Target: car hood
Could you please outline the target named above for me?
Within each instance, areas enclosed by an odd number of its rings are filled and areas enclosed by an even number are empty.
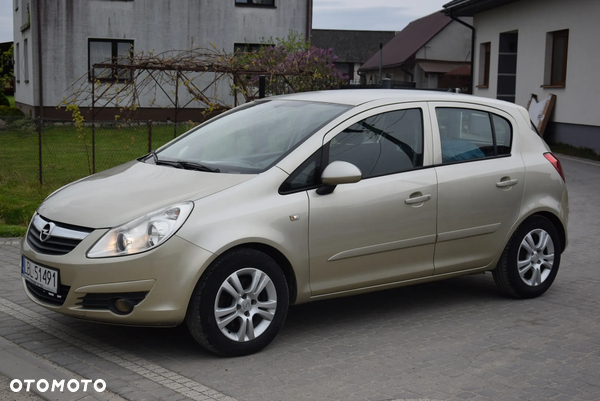
[[[246,181],[256,176],[245,174],[228,174],[194,171],[133,161],[88,177],[68,185],[59,190],[46,199],[38,209],[38,213],[51,220],[73,225],[92,228],[108,228],[118,226],[151,212],[178,202],[200,199]]]

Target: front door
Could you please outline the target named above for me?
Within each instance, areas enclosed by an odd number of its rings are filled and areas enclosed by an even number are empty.
[[[336,131],[328,134],[324,139],[325,164],[338,160],[350,162],[362,171],[362,179],[359,183],[338,185],[331,194],[320,195],[314,190],[308,191],[310,214],[309,229],[310,275],[312,295],[320,295],[351,290],[432,275],[436,225],[437,183],[434,168],[422,168],[431,164],[431,131],[428,115],[427,105],[421,103],[398,106],[389,106],[364,113],[350,120]]]

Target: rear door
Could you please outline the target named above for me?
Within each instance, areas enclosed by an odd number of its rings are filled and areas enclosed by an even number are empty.
[[[497,109],[468,104],[446,103],[429,103],[434,135],[435,168],[438,182],[437,241],[434,260],[435,275],[486,266],[490,264],[499,251],[505,237],[518,216],[523,194],[525,167],[518,150],[517,136],[514,131],[518,126],[509,114]]]

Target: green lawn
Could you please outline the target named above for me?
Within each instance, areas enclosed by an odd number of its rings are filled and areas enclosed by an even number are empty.
[[[554,152],[572,156],[593,160],[600,161],[600,155],[590,148],[582,147],[576,147],[568,144],[560,143],[550,144],[551,150]]]
[[[43,186],[39,181],[39,146],[38,133],[32,124],[13,123],[11,129],[0,131],[0,237],[22,236],[33,213],[45,197],[61,186],[92,173],[92,130],[88,126],[81,134],[70,124],[59,125],[55,124],[46,126],[41,140]],[[145,124],[120,127],[97,128],[95,137],[96,149],[96,171],[101,171],[140,157],[148,152],[148,130]],[[561,144],[551,145],[553,151],[594,160],[600,160],[600,156],[590,149]],[[174,135],[173,125],[153,125],[153,139],[152,148],[157,148],[172,139]],[[180,126],[177,131],[178,135],[187,130],[187,126]]]
[[[10,106],[14,107],[15,105],[15,103],[14,96],[7,96],[9,95],[6,96],[9,101],[10,105]]]
[[[92,130],[88,126],[82,134],[70,125],[52,125],[45,127],[41,140],[43,186],[39,182],[39,147],[38,134],[34,126],[29,126],[0,131],[0,237],[24,235],[26,227],[33,213],[45,197],[61,186],[92,173]],[[96,149],[96,172],[101,171],[140,157],[148,152],[148,130],[146,125],[134,125],[126,127],[97,128],[95,137]],[[152,148],[157,148],[172,139],[174,135],[173,125],[154,125],[153,130],[153,139]],[[177,130],[179,135],[188,128],[181,125]]]

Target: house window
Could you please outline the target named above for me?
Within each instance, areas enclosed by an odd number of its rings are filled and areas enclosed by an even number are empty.
[[[27,1],[23,0],[23,2],[21,6],[21,23],[20,30],[23,31],[30,27],[30,8],[29,1]]]
[[[516,96],[517,61],[518,43],[518,32],[506,32],[504,33],[500,33],[499,40],[497,87],[497,99],[515,103]]]
[[[25,83],[29,83],[29,66],[28,45],[28,39],[24,39],[24,46],[23,53],[24,53],[23,57],[24,61],[23,65],[24,71],[24,81]]]
[[[132,70],[120,68],[93,68],[94,64],[104,63],[119,64],[128,64],[131,62],[127,56],[133,56],[133,40],[101,39],[88,39],[88,63],[89,79],[95,78],[104,81],[114,81],[132,80]]]
[[[258,52],[262,46],[272,46],[270,45],[251,43],[235,43],[234,46],[234,54],[239,52],[246,53]]]
[[[254,6],[261,7],[259,6],[270,7],[275,7],[275,0],[235,0],[235,5],[238,6]]]
[[[15,61],[14,72],[15,78],[17,83],[20,83],[20,57],[19,59],[20,54],[20,50],[19,43],[16,43],[15,48],[15,55],[14,53]]]
[[[569,30],[558,31],[547,33],[546,58],[546,63],[544,85],[542,86],[564,87],[566,83],[567,60],[568,50]]]
[[[489,88],[490,63],[491,43],[487,41],[487,43],[480,43],[479,66],[479,77],[478,88]]]

